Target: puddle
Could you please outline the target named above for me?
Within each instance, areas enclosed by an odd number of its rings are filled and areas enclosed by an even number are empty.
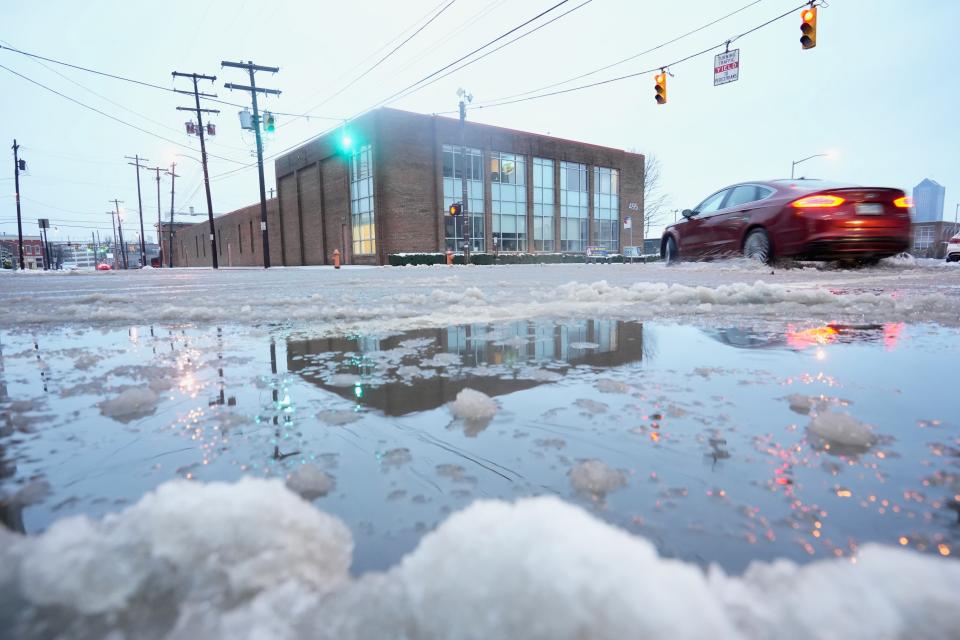
[[[353,573],[391,567],[447,515],[479,499],[552,494],[587,507],[600,518],[654,541],[662,555],[741,571],[751,560],[789,557],[798,561],[849,555],[868,542],[902,545],[939,556],[956,554],[960,538],[960,424],[956,417],[954,370],[960,353],[957,330],[925,325],[792,323],[703,328],[599,319],[578,321],[528,321],[497,325],[478,324],[394,334],[319,338],[279,330],[160,325],[53,333],[8,332],[0,335],[0,517],[9,528],[35,534],[69,514],[101,515],[121,509],[168,479],[235,480],[241,476],[280,477],[348,524],[356,543]]]

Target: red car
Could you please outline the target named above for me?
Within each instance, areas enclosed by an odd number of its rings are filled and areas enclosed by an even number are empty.
[[[661,242],[661,255],[668,263],[688,259],[693,260],[740,254],[766,263],[778,258],[788,258],[871,262],[906,251],[910,243],[910,201],[901,189],[848,185],[808,179],[751,182],[729,186],[711,195],[696,207],[682,211],[684,220],[666,227]]]
[[[108,271],[112,269],[111,265],[107,263],[100,263],[96,265],[96,270],[101,271]]]

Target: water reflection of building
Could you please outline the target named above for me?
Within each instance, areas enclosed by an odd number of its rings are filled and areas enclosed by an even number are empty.
[[[738,348],[788,348],[798,350],[836,343],[869,342],[881,340],[886,348],[891,349],[896,346],[904,323],[864,324],[855,325],[849,324],[829,323],[822,325],[799,327],[789,324],[783,332],[759,331],[749,328],[739,327],[704,330],[707,335],[720,342]]]
[[[494,326],[480,324],[412,331],[384,338],[351,337],[288,341],[287,346],[287,368],[322,388],[394,416],[432,409],[452,400],[467,386],[495,397],[550,382],[550,375],[537,375],[537,370],[544,368],[558,372],[580,365],[608,368],[643,360],[643,324],[610,320],[584,320],[561,323],[549,321],[524,321]],[[358,375],[362,382],[362,388],[330,385],[325,373],[312,368],[313,355],[336,353],[337,372]],[[385,364],[383,354],[410,344],[411,339],[431,345]],[[397,368],[405,366],[424,367],[427,377],[397,373]],[[456,354],[459,358],[445,358],[443,354]]]

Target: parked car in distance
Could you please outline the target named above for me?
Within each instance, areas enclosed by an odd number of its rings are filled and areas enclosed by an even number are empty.
[[[945,259],[948,262],[960,261],[960,232],[949,239],[947,246]]]
[[[101,271],[108,271],[112,269],[111,265],[107,263],[100,263],[96,265],[96,270]]]
[[[902,190],[894,188],[866,187],[808,179],[749,182],[728,186],[712,194],[693,209],[683,210],[683,220],[666,227],[661,240],[661,255],[668,263],[680,260],[699,260],[740,254],[764,262],[779,258],[826,260],[850,260],[871,262],[906,251],[910,244],[910,201]]]

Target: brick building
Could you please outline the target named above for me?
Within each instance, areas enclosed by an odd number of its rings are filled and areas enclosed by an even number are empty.
[[[910,253],[916,257],[945,258],[946,248],[950,238],[960,233],[960,224],[940,220],[932,222],[915,222],[911,225],[912,229],[912,239]]]
[[[344,264],[386,264],[392,253],[459,251],[465,246],[463,218],[447,215],[449,205],[462,199],[462,177],[466,172],[473,252],[583,253],[590,246],[620,252],[623,221],[630,216],[633,228],[643,228],[642,154],[469,122],[462,133],[469,161],[464,162],[461,151],[461,124],[455,119],[381,108],[352,121],[347,131],[334,131],[275,159],[277,198],[268,202],[268,228],[272,265],[330,265],[334,249],[340,250]],[[262,265],[262,247],[259,234],[259,205],[253,205],[216,219],[220,265]],[[177,231],[174,256],[176,266],[210,265],[207,222]],[[343,151],[341,140],[345,132],[352,140],[351,150]]]
[[[24,265],[27,269],[43,269],[44,259],[44,249],[42,240],[40,236],[31,236],[23,235]],[[8,262],[12,268],[19,269],[19,243],[17,234],[8,235],[4,234],[0,239],[0,266]]]

